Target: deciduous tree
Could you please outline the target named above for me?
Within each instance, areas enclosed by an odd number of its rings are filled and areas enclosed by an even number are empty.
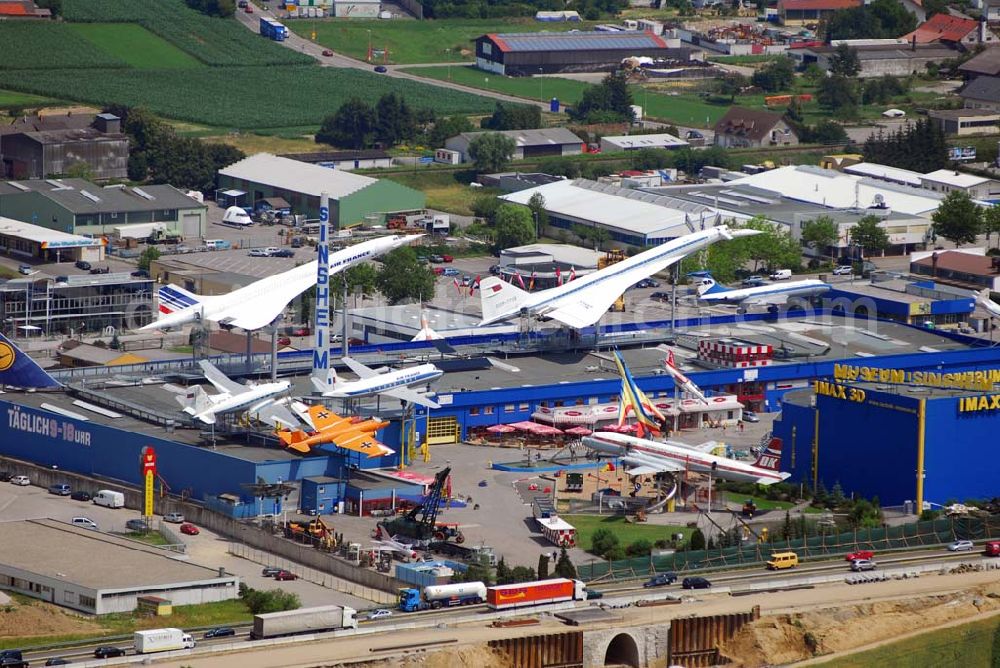
[[[338,147],[357,150],[373,146],[376,126],[376,115],[374,110],[369,104],[358,98],[352,98],[345,103],[332,115],[324,118],[320,130],[315,136],[315,142],[320,143],[325,143]]]
[[[415,251],[409,245],[394,250],[384,256],[381,268],[378,273],[377,286],[380,292],[386,297],[390,304],[394,305],[406,300],[431,300],[435,293],[435,277],[431,270],[418,261]]]
[[[801,239],[808,246],[821,254],[825,254],[825,250],[830,246],[835,245],[839,238],[839,232],[838,225],[829,216],[820,216],[815,219],[806,221],[802,225]]]
[[[889,238],[884,228],[880,226],[880,219],[874,216],[864,216],[850,229],[849,233],[852,243],[858,245],[867,256],[880,253],[889,247]]]
[[[948,193],[937,209],[932,215],[933,227],[935,234],[951,241],[957,246],[968,243],[973,243],[982,230],[983,224],[983,211],[966,192],[956,190]]]
[[[468,149],[469,155],[473,160],[477,173],[493,173],[502,171],[513,157],[516,147],[514,140],[503,134],[490,132],[479,136],[470,142]]]
[[[522,206],[510,204],[504,204],[499,207],[496,215],[495,230],[495,245],[498,250],[512,247],[521,246],[532,242],[536,239],[534,224],[529,210]]]

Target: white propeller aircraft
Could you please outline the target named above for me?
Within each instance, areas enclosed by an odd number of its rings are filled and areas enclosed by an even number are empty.
[[[757,230],[743,229],[730,230],[725,224],[692,233],[643,252],[628,259],[562,285],[534,293],[530,293],[492,276],[482,279],[480,286],[483,315],[481,326],[523,315],[531,315],[550,318],[579,329],[595,324],[617,299],[631,286],[674,264],[688,255],[704,248],[717,241],[759,234]]]
[[[293,299],[317,283],[317,261],[313,260],[285,272],[264,278],[228,294],[216,296],[200,296],[175,285],[165,286],[158,291],[158,319],[141,328],[142,330],[161,329],[183,325],[197,320],[217,322],[225,326],[251,331],[267,326],[279,315]],[[331,275],[404,245],[411,243],[423,235],[381,237],[369,240],[330,254],[329,269]]]
[[[201,386],[196,386],[185,396],[176,396],[177,400],[182,406],[185,413],[206,424],[214,424],[218,415],[233,413],[243,413],[250,414],[273,426],[296,427],[299,421],[282,403],[282,396],[289,391],[290,385],[289,381],[284,381],[245,385],[232,380],[207,360],[203,360],[199,362],[206,379],[216,387],[218,394],[212,395],[205,393]]]
[[[377,395],[383,395],[430,408],[439,408],[439,404],[428,397],[428,393],[410,388],[414,386],[427,384],[441,377],[444,373],[434,365],[429,363],[390,372],[387,368],[373,369],[353,359],[345,357],[341,360],[360,378],[355,381],[345,381],[338,379],[335,370],[331,367],[332,384],[324,383],[322,379],[313,377],[312,382],[317,389],[325,397],[348,399]]]

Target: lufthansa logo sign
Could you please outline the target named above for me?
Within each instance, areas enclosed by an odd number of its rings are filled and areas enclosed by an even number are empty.
[[[14,349],[8,343],[0,343],[0,371],[5,371],[11,368],[15,362],[16,356]]]

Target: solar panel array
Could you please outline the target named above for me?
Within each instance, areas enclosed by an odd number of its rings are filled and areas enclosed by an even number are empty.
[[[652,49],[665,48],[664,42],[650,33],[640,32],[614,33],[596,32],[569,32],[565,33],[535,33],[501,34],[495,36],[497,42],[505,45],[509,51],[554,51],[577,50]]]

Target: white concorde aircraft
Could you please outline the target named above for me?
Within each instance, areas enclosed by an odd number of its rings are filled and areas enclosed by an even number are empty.
[[[483,317],[480,326],[524,315],[531,315],[553,319],[578,329],[595,324],[608,309],[629,287],[719,240],[760,234],[757,230],[741,229],[731,230],[725,225],[719,225],[705,230],[692,233],[643,252],[628,259],[559,286],[533,293],[528,292],[492,276],[483,279],[480,284]]]

